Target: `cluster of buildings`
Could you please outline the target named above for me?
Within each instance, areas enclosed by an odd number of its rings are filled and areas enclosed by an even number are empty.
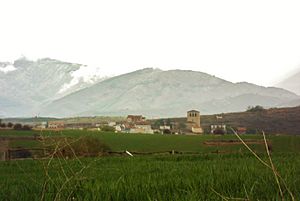
[[[187,117],[185,122],[181,122],[171,121],[167,122],[163,121],[158,124],[160,125],[155,124],[153,120],[148,120],[141,115],[128,115],[126,119],[122,121],[118,122],[103,122],[99,123],[81,122],[73,122],[55,121],[43,122],[37,126],[36,124],[36,129],[60,130],[67,129],[75,129],[84,130],[82,129],[97,131],[112,131],[122,133],[143,133],[152,134],[156,133],[167,134],[200,134],[204,133],[201,123],[200,112],[196,110],[191,110],[187,112]],[[216,116],[218,124],[214,124],[210,125],[210,134],[226,134],[227,132],[226,124],[222,123],[217,119],[222,119],[222,116]],[[238,132],[242,133],[246,132],[246,128],[239,128]]]

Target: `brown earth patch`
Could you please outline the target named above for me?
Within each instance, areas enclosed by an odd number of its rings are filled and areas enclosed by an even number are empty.
[[[9,140],[3,139],[0,138],[0,152],[6,152],[8,150],[9,146]]]
[[[203,144],[207,146],[223,146],[238,145],[242,145],[243,143],[239,140],[214,140],[212,141],[205,141]],[[258,144],[262,145],[266,143],[262,140],[244,140],[244,142],[248,145]],[[272,143],[269,141],[267,141],[267,144],[269,145]]]

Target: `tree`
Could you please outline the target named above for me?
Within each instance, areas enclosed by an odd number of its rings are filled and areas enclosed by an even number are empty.
[[[22,130],[31,130],[31,127],[27,125],[24,125],[22,128]]]
[[[183,130],[187,128],[186,124],[182,122],[180,123],[179,124],[179,129]]]
[[[6,124],[4,123],[0,123],[0,127],[3,128],[7,127],[6,126]]]
[[[253,106],[248,106],[248,107],[246,111],[249,112],[259,112],[264,110],[265,109],[261,106],[257,105],[255,107]]]
[[[163,132],[163,134],[171,134],[171,130],[167,129],[164,129]]]
[[[155,121],[153,125],[153,127],[157,129],[161,126],[165,124],[164,123],[163,119],[159,119]]]
[[[10,121],[7,125],[8,128],[12,128],[13,126],[13,125]]]
[[[17,125],[16,123],[13,127],[14,130],[22,130],[23,127],[22,124],[17,123]]]

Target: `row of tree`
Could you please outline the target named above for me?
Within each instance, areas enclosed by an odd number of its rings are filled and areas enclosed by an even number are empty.
[[[4,123],[0,123],[0,127],[3,128],[12,128],[13,126],[14,125],[10,122],[6,124]]]
[[[23,125],[19,123],[15,124],[14,124],[10,122],[6,123],[2,123],[2,119],[0,119],[0,128],[7,128],[17,130],[31,130],[31,127],[27,125]]]

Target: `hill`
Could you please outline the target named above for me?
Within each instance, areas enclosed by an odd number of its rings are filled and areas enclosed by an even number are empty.
[[[277,108],[265,109],[261,111],[251,111],[231,113],[223,113],[215,115],[201,115],[201,125],[204,129],[207,134],[210,130],[210,125],[223,123],[227,125],[227,127],[231,127],[235,129],[238,127],[247,127],[248,132],[255,133],[257,129],[260,133],[262,129],[266,134],[289,134],[300,135],[300,107],[293,107],[289,108]],[[185,123],[187,118],[175,118],[170,120],[172,121]],[[216,116],[222,116],[222,119],[217,119]]]
[[[277,86],[291,91],[299,95],[300,95],[300,69],[295,73],[294,73],[276,85]],[[299,104],[300,106],[300,102],[299,100]]]
[[[243,111],[250,105],[261,105],[267,108],[274,107],[283,103],[299,99],[299,97],[293,93],[283,89],[271,87],[263,87],[248,83],[233,83],[205,73],[192,71],[178,70],[163,71],[159,69],[146,68],[141,70],[111,78],[56,100],[45,106],[41,111],[41,115],[63,117],[67,116],[114,115],[141,114],[151,117],[170,117],[183,116],[188,109],[195,108],[200,109],[203,114],[210,114],[224,112]]]

